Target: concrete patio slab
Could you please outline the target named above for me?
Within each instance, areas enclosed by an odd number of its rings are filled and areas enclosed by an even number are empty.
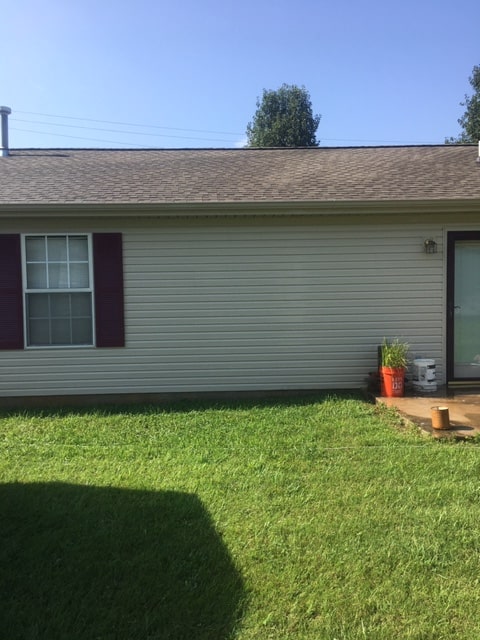
[[[448,388],[444,387],[433,393],[418,395],[408,394],[401,398],[389,398],[376,396],[376,403],[382,403],[387,406],[396,408],[406,419],[417,425],[427,432],[438,438],[449,437],[465,439],[480,434],[480,389],[467,390],[460,388]],[[447,407],[450,420],[450,429],[432,429],[432,407]]]

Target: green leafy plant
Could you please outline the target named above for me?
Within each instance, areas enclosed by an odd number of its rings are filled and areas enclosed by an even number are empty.
[[[381,362],[382,366],[392,368],[406,368],[408,364],[408,354],[409,346],[407,343],[399,341],[397,338],[389,342],[385,337],[381,347]]]

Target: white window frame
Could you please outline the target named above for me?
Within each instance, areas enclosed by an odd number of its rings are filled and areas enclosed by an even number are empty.
[[[95,322],[95,304],[94,291],[93,268],[93,248],[92,233],[76,232],[54,233],[46,232],[44,233],[27,233],[21,234],[22,285],[23,311],[24,333],[24,348],[29,350],[34,349],[39,349],[43,350],[48,349],[91,349],[96,347]],[[43,345],[32,345],[28,344],[28,338],[27,297],[29,293],[90,293],[91,297],[92,319],[92,344],[85,344],[73,345],[69,344]],[[46,238],[47,237],[55,237],[68,238],[74,236],[87,237],[89,277],[89,287],[80,289],[65,288],[27,289],[26,239],[34,237]]]

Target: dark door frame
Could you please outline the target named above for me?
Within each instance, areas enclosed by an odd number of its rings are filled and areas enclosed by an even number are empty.
[[[447,367],[447,383],[456,381],[454,374],[454,329],[455,315],[454,311],[455,279],[455,245],[457,241],[467,240],[480,241],[480,231],[447,231],[447,305]],[[468,382],[479,382],[479,378],[462,378],[457,381]]]

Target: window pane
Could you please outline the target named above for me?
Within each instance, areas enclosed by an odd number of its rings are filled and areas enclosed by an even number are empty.
[[[68,319],[52,319],[51,323],[52,341],[51,343],[54,345],[71,345],[70,320]]]
[[[46,268],[46,264],[36,263],[38,264],[27,264],[27,288],[32,289],[43,289],[47,288]]]
[[[33,261],[40,262],[46,262],[45,243],[45,237],[28,237],[25,242],[26,252],[26,258],[27,262]]]
[[[69,239],[69,257],[70,261],[88,261],[88,242],[86,237],[80,236],[70,236]]]
[[[50,344],[49,333],[49,320],[30,320],[28,324],[28,341],[29,345],[40,346],[46,345]]]
[[[78,318],[82,317],[87,318],[92,318],[92,312],[91,293],[77,293],[75,294],[71,294],[71,301],[72,315],[74,318]]]
[[[92,331],[92,324],[90,319],[72,319],[72,343],[77,345],[84,344],[92,344],[93,340]]]
[[[48,256],[48,262],[65,262],[67,259],[67,252],[66,237],[51,237],[51,236],[47,238]]]
[[[48,294],[29,294],[27,297],[27,315],[31,318],[48,318],[49,314],[49,307]]]
[[[89,271],[87,263],[81,263],[79,264],[70,264],[70,288],[89,288]]]
[[[62,264],[48,264],[48,280],[49,288],[68,288],[68,277],[67,264],[66,263]]]
[[[70,294],[53,294],[49,296],[50,302],[51,318],[59,318],[70,317],[71,310],[70,309]]]

